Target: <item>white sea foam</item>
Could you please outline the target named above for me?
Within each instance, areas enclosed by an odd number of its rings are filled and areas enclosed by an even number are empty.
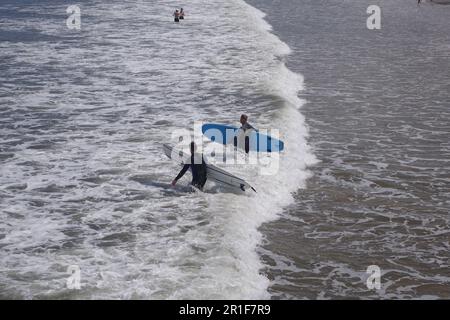
[[[44,20],[34,16],[25,24],[39,26],[41,34],[74,37],[74,41],[52,42],[18,42],[0,43],[2,55],[8,56],[0,66],[8,75],[8,85],[14,90],[4,91],[0,99],[3,121],[0,127],[2,151],[12,153],[14,157],[4,160],[0,168],[1,254],[0,295],[6,297],[128,298],[145,299],[151,298],[196,299],[221,298],[268,298],[269,280],[259,272],[263,266],[255,249],[263,240],[258,228],[264,223],[277,218],[283,207],[292,203],[291,193],[304,186],[308,174],[307,167],[316,161],[307,144],[308,129],[299,110],[304,102],[296,96],[303,86],[303,79],[286,68],[282,58],[290,52],[289,47],[272,34],[262,12],[239,0],[218,3],[196,0],[186,10],[186,20],[176,26],[169,16],[176,3],[157,3],[118,1],[112,5],[104,3],[85,4],[81,10],[91,17],[83,21],[81,34],[68,33],[59,27],[58,9],[49,4],[44,8],[50,17],[54,13],[56,18]],[[226,169],[241,176],[254,185],[259,193],[246,195],[219,192],[210,183],[205,193],[186,193],[188,178],[183,178],[175,190],[168,185],[179,169],[162,154],[161,146],[175,129],[190,128],[195,121],[237,123],[240,114],[246,112],[257,128],[278,128],[287,148],[280,157],[280,170],[276,176],[259,175],[258,166],[233,166]],[[70,291],[65,286],[68,265],[80,265],[82,290]],[[5,20],[5,28],[20,30],[20,21],[12,17]],[[37,4],[21,10],[43,11]],[[221,19],[211,18],[211,11]]]

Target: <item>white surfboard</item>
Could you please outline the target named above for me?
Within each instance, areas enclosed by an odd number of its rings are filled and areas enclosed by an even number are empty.
[[[226,171],[211,164],[206,164],[207,168],[207,179],[212,181],[220,185],[225,186],[229,188],[239,189],[245,192],[247,189],[251,189],[256,192],[254,188],[244,180]],[[178,150],[174,150],[173,147],[167,144],[163,144],[163,150],[167,157],[173,160],[177,160],[180,165],[184,165],[190,156]]]

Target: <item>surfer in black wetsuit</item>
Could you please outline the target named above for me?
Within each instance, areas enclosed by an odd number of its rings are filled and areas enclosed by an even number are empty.
[[[207,171],[206,164],[203,158],[203,155],[201,155],[201,160],[199,155],[195,155],[196,146],[194,142],[191,142],[190,147],[191,156],[189,163],[185,164],[177,176],[172,182],[173,187],[177,182],[186,172],[190,167],[192,172],[192,180],[191,184],[196,187],[202,190],[206,182],[207,178]]]
[[[256,130],[253,126],[248,123],[248,116],[244,114],[242,114],[240,118],[240,121],[241,125],[240,129],[244,131],[244,133],[248,130]],[[245,152],[248,153],[249,153],[249,138],[247,135],[245,138]],[[234,138],[234,146],[237,147],[238,142],[237,136],[236,135]]]
[[[248,116],[244,114],[242,114],[240,118],[241,128],[244,132],[250,129],[256,130],[253,126],[248,123]]]

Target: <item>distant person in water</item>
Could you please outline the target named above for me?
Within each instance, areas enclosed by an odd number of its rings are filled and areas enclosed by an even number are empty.
[[[174,22],[179,22],[180,16],[180,12],[178,10],[174,10],[176,11],[173,13],[174,18]]]
[[[182,7],[180,10],[179,20],[180,19],[184,19],[184,11]]]
[[[240,118],[241,127],[239,128],[242,130],[243,130],[245,134],[247,130],[256,130],[253,126],[249,124],[248,120],[248,116],[244,114],[242,114]],[[249,153],[249,137],[247,134],[245,137],[245,152],[248,153]],[[238,138],[236,135],[234,138],[234,146],[237,147],[238,143]]]
[[[207,171],[206,164],[203,158],[203,155],[199,155],[195,156],[196,146],[194,142],[191,142],[190,146],[190,150],[191,156],[189,161],[183,167],[177,176],[172,182],[173,187],[177,182],[186,172],[190,167],[192,174],[192,179],[191,184],[201,190],[203,190],[203,186],[205,185],[207,178]]]

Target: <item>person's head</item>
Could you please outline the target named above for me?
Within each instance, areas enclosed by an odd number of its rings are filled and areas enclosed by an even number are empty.
[[[177,14],[179,12],[177,8],[175,11]]]
[[[190,150],[191,154],[194,154],[196,150],[196,148],[197,148],[195,143],[193,140],[190,144]]]
[[[248,120],[248,116],[244,114],[242,114],[240,118],[240,122],[241,124],[245,124],[247,121]]]
[[[183,12],[183,8],[182,9],[181,7],[180,12]]]

